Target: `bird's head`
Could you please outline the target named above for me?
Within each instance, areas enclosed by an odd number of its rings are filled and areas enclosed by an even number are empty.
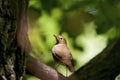
[[[59,35],[58,36],[54,35],[54,36],[56,39],[57,43],[55,44],[67,44],[67,43],[64,37],[63,37]]]

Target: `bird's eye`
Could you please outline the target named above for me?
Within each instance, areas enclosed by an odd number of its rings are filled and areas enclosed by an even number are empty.
[[[64,38],[59,38],[62,40]]]

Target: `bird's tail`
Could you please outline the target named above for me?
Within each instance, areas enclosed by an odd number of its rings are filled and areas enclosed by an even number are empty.
[[[67,65],[67,69],[68,67],[69,71],[74,72],[75,70],[73,66],[74,65]]]

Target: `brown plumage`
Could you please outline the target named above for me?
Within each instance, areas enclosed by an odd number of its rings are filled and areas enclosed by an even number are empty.
[[[55,46],[53,46],[52,51],[53,56],[55,60],[63,64],[72,72],[76,71],[75,70],[73,66],[73,59],[70,51],[68,47],[67,48],[67,43],[65,39],[61,36],[58,36],[54,35],[54,37],[55,37],[57,42]]]

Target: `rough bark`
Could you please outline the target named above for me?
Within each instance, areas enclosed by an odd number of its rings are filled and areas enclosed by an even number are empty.
[[[28,53],[29,51],[29,49],[26,49],[25,51],[26,46],[22,46],[20,45],[24,42],[19,43],[21,42],[17,39],[21,39],[25,40],[23,41],[30,42],[25,39],[29,39],[27,38],[27,30],[24,29],[27,28],[26,14],[27,14],[26,12],[27,0],[0,0],[0,80],[22,80],[24,74],[25,68],[25,53]],[[24,33],[25,35],[26,36],[22,35],[21,33],[23,32],[24,32]],[[24,36],[24,37],[21,38],[21,36]],[[24,31],[26,31],[25,33]],[[23,25],[20,25],[21,24]]]
[[[120,73],[120,55],[119,57],[120,53],[120,39],[119,39],[113,43],[103,50],[103,51],[84,66],[80,68],[80,69],[76,71],[71,75],[69,77],[65,77],[59,73],[55,70],[44,64],[29,56],[28,60],[27,61],[27,70],[33,75],[43,80],[114,80],[116,76]]]

